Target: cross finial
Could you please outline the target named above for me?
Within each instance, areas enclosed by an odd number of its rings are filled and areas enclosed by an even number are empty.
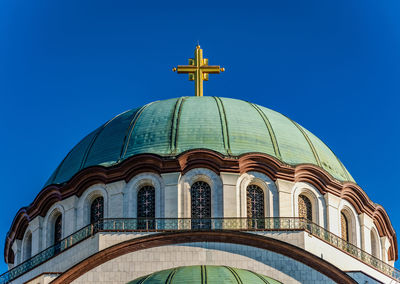
[[[209,77],[209,74],[218,74],[225,71],[225,69],[218,66],[214,66],[208,65],[208,59],[203,58],[203,51],[200,47],[200,45],[197,45],[194,54],[194,58],[189,58],[189,65],[178,65],[178,67],[173,69],[174,73],[176,71],[180,74],[185,73],[189,74],[189,81],[195,81],[195,96],[203,96],[203,81],[208,81]]]

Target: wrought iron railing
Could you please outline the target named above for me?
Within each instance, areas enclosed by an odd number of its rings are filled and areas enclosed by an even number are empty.
[[[400,270],[393,267],[325,229],[310,221],[302,218],[279,217],[275,218],[249,219],[247,218],[210,218],[206,219],[174,218],[168,218],[148,219],[144,218],[128,219],[105,219],[97,223],[86,226],[78,231],[60,241],[60,242],[46,249],[8,271],[0,275],[0,284],[7,283],[15,279],[80,242],[94,235],[99,232],[166,232],[196,230],[227,230],[250,231],[274,231],[297,230],[306,231],[310,234],[349,254],[357,259],[389,276],[395,280],[400,281]]]

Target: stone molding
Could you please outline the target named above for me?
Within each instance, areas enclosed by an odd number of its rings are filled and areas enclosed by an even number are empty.
[[[309,164],[302,164],[295,166],[288,165],[266,154],[258,153],[249,153],[236,157],[225,157],[218,153],[210,150],[200,149],[185,152],[173,159],[151,154],[142,154],[133,156],[117,165],[109,167],[93,166],[82,170],[73,176],[68,182],[58,185],[53,184],[43,188],[29,206],[21,208],[15,216],[6,238],[4,254],[6,263],[14,263],[11,246],[16,239],[21,240],[30,221],[39,216],[44,217],[52,206],[57,202],[72,196],[80,197],[90,186],[101,183],[110,183],[122,180],[128,182],[137,175],[143,173],[153,173],[158,175],[175,172],[179,172],[183,175],[193,169],[204,168],[212,171],[218,175],[221,172],[241,173],[258,172],[264,174],[274,181],[280,179],[295,182],[303,182],[311,184],[323,194],[327,192],[346,200],[353,206],[358,214],[365,213],[372,218],[377,229],[380,237],[387,236],[390,243],[389,260],[397,260],[398,256],[397,237],[387,214],[382,206],[371,201],[361,187],[352,182],[341,182],[333,178],[328,172],[317,166]]]
[[[160,213],[163,212],[163,205],[162,201],[164,193],[161,189],[165,187],[164,186],[161,176],[152,172],[148,173],[142,173],[137,175],[127,182],[127,185],[124,187],[123,192],[124,195],[128,196],[127,204],[125,204],[127,209],[126,216],[132,218],[137,218],[137,195],[140,189],[144,186],[153,186],[155,190],[155,198],[156,196],[155,205],[155,218],[160,218],[165,217]]]
[[[178,210],[178,215],[182,218],[190,218],[191,206],[191,196],[190,192],[193,184],[198,181],[202,181],[207,183],[211,189],[211,218],[219,218],[223,217],[223,206],[218,206],[219,204],[223,204],[223,195],[222,188],[223,184],[221,179],[219,175],[213,171],[206,168],[195,168],[185,173],[181,178],[179,182],[178,195],[178,200],[180,200]]]
[[[77,264],[52,281],[52,284],[70,283],[92,269],[110,260],[125,254],[149,248],[175,244],[198,242],[219,242],[246,245],[274,252],[285,256],[300,262],[330,278],[337,283],[350,284],[358,283],[347,274],[328,262],[302,249],[290,244],[269,237],[240,232],[223,232],[201,231],[191,231],[193,232],[165,233],[137,238],[122,242],[101,251],[91,256]]]
[[[246,205],[247,203],[247,187],[253,184],[259,186],[263,190],[264,196],[264,217],[279,217],[279,203],[278,190],[276,185],[273,180],[266,175],[259,172],[253,171],[244,173],[238,178],[236,186],[237,196],[238,196],[237,200],[238,206],[237,206],[240,210],[240,217],[247,217]]]

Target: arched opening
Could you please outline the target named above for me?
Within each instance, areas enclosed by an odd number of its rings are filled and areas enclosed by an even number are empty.
[[[27,233],[24,240],[23,247],[23,257],[22,261],[26,261],[27,259],[31,258],[32,254],[32,236],[31,232],[27,232]]]
[[[348,242],[349,240],[349,224],[348,220],[346,216],[342,210],[341,215],[341,235],[342,239],[343,239]]]
[[[375,257],[379,259],[380,259],[380,255],[379,251],[380,249],[380,245],[379,240],[377,234],[373,228],[372,228],[370,232],[371,246],[371,254]]]
[[[248,186],[246,191],[247,195],[247,218],[252,219],[248,221],[248,226],[252,228],[265,228],[265,218],[264,205],[265,207],[264,198],[264,191],[258,186],[253,184]]]
[[[191,187],[191,214],[192,222],[191,220],[192,229],[204,229],[211,228],[211,189],[208,183],[201,181],[196,181]]]
[[[155,229],[155,188],[152,186],[144,186],[138,191],[137,200],[137,209],[138,225],[138,229]]]
[[[340,235],[343,240],[346,241],[343,245],[343,249],[350,250],[348,249],[352,249],[346,245],[349,243],[353,245],[357,245],[357,238],[356,221],[353,212],[348,207],[344,207],[340,212]]]
[[[306,220],[313,221],[313,211],[312,204],[309,198],[306,196],[302,194],[301,193],[298,197],[298,216],[301,218],[308,219]]]
[[[52,235],[54,236],[53,241],[55,254],[59,253],[61,250],[62,231],[62,216],[60,213],[56,218],[54,223],[53,230],[54,234]]]
[[[100,230],[104,227],[102,221],[104,217],[104,198],[102,197],[98,197],[91,202],[90,215],[90,223],[93,224],[95,232],[96,231]]]

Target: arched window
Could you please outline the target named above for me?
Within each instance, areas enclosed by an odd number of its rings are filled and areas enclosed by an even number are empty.
[[[374,230],[372,230],[370,231],[371,237],[371,253],[374,257],[379,258],[379,249],[380,245],[378,239],[378,237]]]
[[[54,237],[55,253],[56,253],[60,252],[61,248],[62,232],[62,216],[60,213],[56,219],[54,223]]]
[[[249,220],[249,225],[253,228],[263,228],[265,223],[264,216],[265,218],[264,211],[264,193],[262,189],[258,186],[256,185],[249,185],[247,188],[247,218],[251,218],[253,220]]]
[[[30,258],[31,258],[32,254],[32,235],[30,232],[26,235],[24,243],[23,260],[24,261]]]
[[[138,191],[137,202],[137,217],[139,218],[138,223],[138,229],[155,229],[155,188],[152,186],[144,186]]]
[[[91,205],[90,216],[90,223],[94,225],[94,229],[97,233],[98,230],[103,228],[103,225],[101,221],[103,220],[104,214],[104,198],[102,197],[98,197],[93,201]]]
[[[205,182],[201,181],[197,181],[192,185],[191,190],[191,207],[192,229],[207,229],[211,228],[211,189],[209,185]],[[204,218],[206,220],[200,220]]]
[[[349,241],[349,224],[348,220],[346,216],[342,211],[341,213],[341,236],[345,241]]]
[[[354,216],[355,216],[352,210],[347,205],[340,210],[340,220],[341,238],[348,242],[349,243],[355,245],[357,245],[357,237],[356,220]]]
[[[299,195],[298,198],[298,215],[300,218],[304,218],[310,221],[312,221],[312,215],[313,217],[312,210],[312,204],[309,198],[304,195]]]

